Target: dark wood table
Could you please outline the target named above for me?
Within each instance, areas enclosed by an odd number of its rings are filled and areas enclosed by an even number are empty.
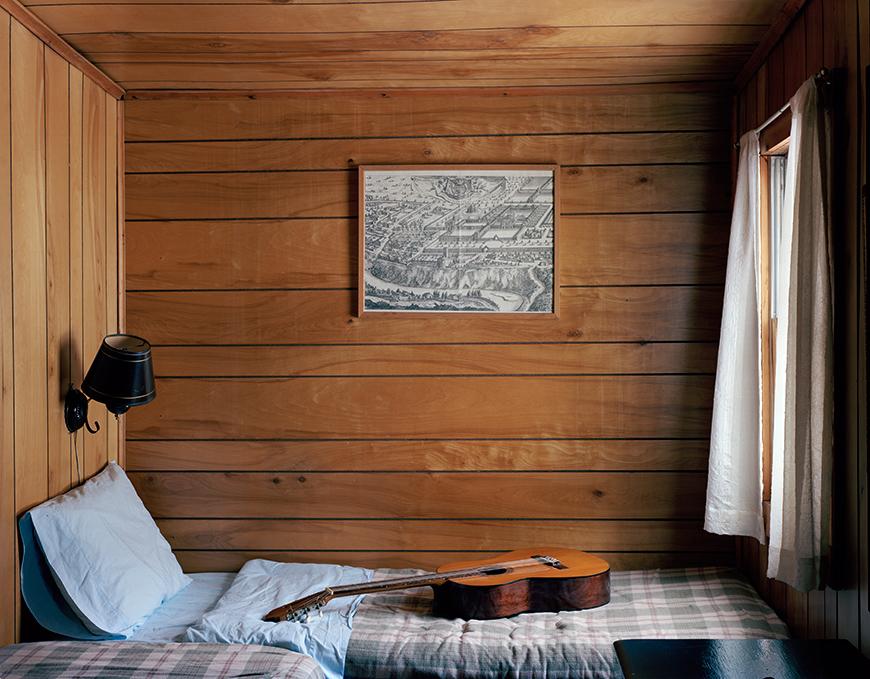
[[[626,679],[828,679],[863,678],[870,677],[870,661],[862,655],[847,640],[775,640],[769,639],[723,640],[697,639],[685,640],[652,639],[618,640],[614,645]]]

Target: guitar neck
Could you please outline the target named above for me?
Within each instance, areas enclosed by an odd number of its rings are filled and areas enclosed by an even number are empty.
[[[427,586],[433,586],[443,584],[445,580],[487,575],[493,568],[473,568],[440,573],[428,573],[414,576],[402,577],[334,587],[330,588],[334,597],[343,597]]]

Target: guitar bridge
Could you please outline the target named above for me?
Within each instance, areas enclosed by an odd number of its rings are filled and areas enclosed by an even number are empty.
[[[567,569],[567,566],[565,565],[559,560],[553,557],[545,555],[532,555],[531,558],[536,560],[540,562],[545,565],[555,569],[562,570]]]

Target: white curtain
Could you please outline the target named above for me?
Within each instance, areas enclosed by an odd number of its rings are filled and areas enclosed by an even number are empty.
[[[758,207],[759,181],[758,164],[759,142],[755,131],[744,134],[740,142],[740,158],[731,229],[713,409],[705,521],[705,529],[711,533],[751,536],[763,543],[765,538],[762,510],[761,401],[761,359]]]
[[[816,82],[809,79],[790,101],[792,120],[786,175],[779,267],[779,294],[774,385],[770,538],[768,575],[805,592],[820,585],[820,561],[828,554],[832,445],[833,391],[832,365],[832,292],[828,221],[828,181],[830,129],[826,113],[819,108]]]

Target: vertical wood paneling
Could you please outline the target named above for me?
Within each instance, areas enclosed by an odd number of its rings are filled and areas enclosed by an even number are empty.
[[[850,313],[835,314],[834,336],[840,338],[834,361],[836,391],[840,397],[839,418],[835,409],[834,431],[835,449],[835,465],[839,466],[839,479],[835,478],[835,486],[841,494],[839,523],[842,529],[837,552],[839,563],[841,588],[838,592],[838,637],[845,638],[860,648],[860,604],[859,581],[861,481],[859,477],[858,406],[858,284],[859,210],[860,192],[858,167],[862,103],[859,99],[857,2],[845,1],[834,4],[836,11],[838,51],[841,84],[835,117],[837,125],[835,147],[839,152],[838,175],[834,184],[841,187],[833,231],[833,242],[837,266],[834,271],[834,295]]]
[[[114,97],[107,93],[103,93],[104,105],[104,145],[105,157],[103,175],[105,179],[104,188],[105,205],[104,212],[105,234],[105,295],[106,313],[105,322],[106,334],[118,333],[118,256],[117,223],[117,163],[118,159],[117,142],[117,102]],[[106,433],[107,443],[107,460],[118,461],[119,439],[119,418],[107,412],[106,417],[107,429]]]
[[[741,562],[762,594],[787,621],[794,635],[810,637],[839,637],[848,639],[866,653],[870,652],[870,612],[868,606],[867,560],[866,425],[862,416],[866,387],[861,377],[864,361],[860,331],[859,282],[866,274],[859,269],[861,209],[860,202],[861,171],[867,172],[861,154],[866,153],[862,88],[865,84],[862,64],[867,64],[870,47],[870,10],[863,0],[813,0],[806,5],[756,75],[757,92],[749,92],[747,87],[738,94],[737,101],[764,100],[766,107],[760,122],[787,101],[802,82],[824,66],[835,71],[837,85],[833,109],[836,154],[834,183],[839,193],[834,199],[835,213],[832,231],[835,251],[836,342],[835,376],[837,399],[835,422],[835,465],[834,570],[832,577],[838,588],[804,594],[766,578],[766,549],[747,537],[740,541]]]
[[[11,105],[12,117],[12,241],[14,256],[13,314],[15,353],[15,422],[16,448],[15,472],[16,486],[16,509],[20,512],[45,499],[48,487],[47,428],[46,281],[45,168],[44,45],[25,28],[13,19],[11,35],[12,51]]]
[[[18,601],[16,594],[16,561],[15,556],[17,541],[15,526],[16,509],[15,505],[14,448],[14,379],[12,271],[10,92],[10,16],[0,10],[0,556],[0,610],[7,612],[0,616],[0,643],[7,643],[15,639]]]
[[[763,64],[755,75],[756,85],[756,120],[761,121],[766,120],[768,116],[767,111],[767,74],[768,70],[766,64]]]
[[[63,399],[70,381],[69,335],[70,319],[70,239],[69,216],[69,162],[70,158],[69,121],[69,64],[48,48],[45,53],[46,200],[47,268],[47,359],[48,381],[47,393],[48,415],[48,475],[50,496],[64,491],[71,485],[70,451],[71,441],[63,420]]]
[[[870,113],[870,84],[868,78],[870,67],[870,5],[865,2],[858,4],[858,24],[859,30],[858,43],[860,88],[859,99],[863,107],[863,114],[860,126],[862,143],[859,148],[859,170],[863,192],[862,212],[858,212],[862,220],[860,247],[863,256],[859,263],[862,269],[859,279],[865,282],[860,292],[860,308],[864,314],[859,323],[862,333],[859,345],[859,397],[859,468],[858,473],[860,493],[859,538],[859,581],[861,625],[860,647],[870,654],[870,501],[866,495],[870,481],[870,462],[868,458],[868,416],[870,412],[870,403],[867,386],[868,370],[868,320],[866,316],[868,307],[867,290],[868,272],[868,236],[867,229],[870,224],[868,185],[870,181],[870,158],[868,120]]]
[[[70,326],[69,331],[70,379],[73,384],[80,385],[84,376],[86,358],[84,354],[83,338],[84,334],[84,300],[83,291],[84,275],[83,256],[84,234],[82,225],[83,211],[83,74],[78,70],[71,67],[69,88],[70,144],[69,187],[70,269]],[[78,435],[73,443],[71,466],[72,483],[77,484],[83,480],[82,468],[84,451],[83,435]]]
[[[118,326],[117,299],[114,308],[107,295],[117,294],[116,214],[118,134],[115,115],[116,102],[95,86],[89,96],[97,103],[87,121],[83,115],[83,75],[5,11],[0,10],[0,523],[0,646],[19,639],[21,610],[18,586],[17,520],[22,512],[84,479],[76,471],[72,440],[63,423],[63,399],[69,383],[81,384],[83,365],[104,334]],[[106,463],[106,432],[104,428],[101,457],[92,457],[89,474]],[[86,164],[88,173],[87,229],[83,229],[84,194],[83,171]],[[87,317],[87,330],[95,339],[88,348],[83,338]],[[93,298],[99,299],[100,308],[93,312]],[[77,434],[80,443],[91,435]],[[91,408],[99,416],[99,405]]]
[[[106,162],[105,139],[106,110],[104,93],[91,78],[85,78],[83,84],[83,178],[82,182],[83,204],[82,217],[83,239],[83,289],[88,291],[84,299],[83,350],[85,371],[92,360],[106,331],[106,183],[105,170]],[[95,434],[84,437],[83,471],[85,476],[91,476],[104,466],[107,460],[107,412],[101,404],[92,402],[88,413],[95,426],[99,425],[100,430]]]
[[[119,100],[116,104],[116,119],[117,123],[115,144],[116,150],[116,176],[120,178],[116,183],[116,236],[117,270],[116,280],[117,288],[117,316],[118,332],[126,332],[126,241],[125,218],[125,184],[123,180],[125,164],[124,102]],[[121,466],[126,467],[126,418],[120,418],[118,428],[118,462]]]
[[[805,79],[816,73],[825,66],[824,47],[824,6],[822,2],[810,2],[805,9],[805,62]]]
[[[767,89],[765,118],[769,117],[783,105],[786,99],[784,83],[785,55],[782,41],[780,41],[770,54],[766,63],[767,67]]]
[[[806,78],[806,64],[807,60],[806,47],[807,40],[806,33],[805,13],[801,12],[795,19],[782,41],[784,58],[783,91],[783,104],[791,98]]]

